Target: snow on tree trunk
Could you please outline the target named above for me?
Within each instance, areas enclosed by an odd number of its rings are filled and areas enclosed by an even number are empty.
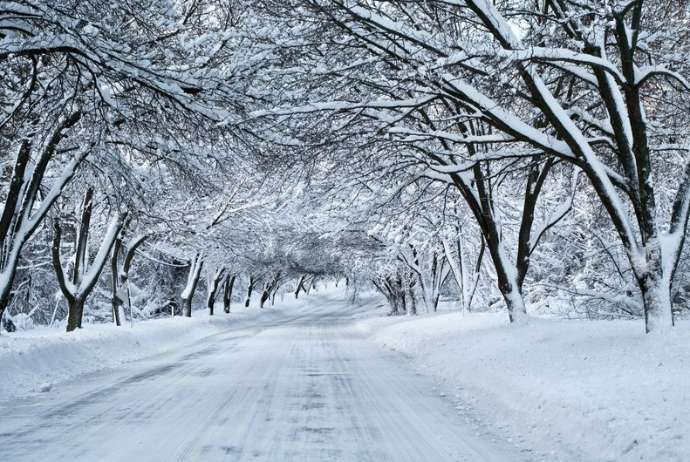
[[[214,307],[217,291],[225,270],[222,268],[217,270],[212,279],[207,285],[208,289],[207,302],[207,307],[209,315],[212,316],[214,313]]]
[[[309,295],[311,290],[316,288],[316,281],[317,277],[315,275],[306,285],[306,291],[305,289],[306,295]]]
[[[55,225],[55,234],[52,246],[52,254],[53,264],[60,289],[68,302],[69,310],[67,330],[69,332],[81,327],[81,322],[84,304],[87,298],[94,288],[103,269],[114,244],[125,223],[127,213],[119,213],[112,219],[104,237],[98,252],[93,260],[92,264],[89,268],[86,256],[86,245],[83,241],[88,240],[91,202],[89,193],[84,203],[84,211],[75,254],[74,261],[81,263],[74,266],[72,278],[68,280],[65,268],[62,264],[61,253],[61,245],[62,229],[57,221]]]
[[[183,316],[191,318],[193,297],[199,281],[201,272],[203,265],[203,258],[201,254],[197,254],[190,264],[190,269],[187,284],[181,296],[183,305]]]
[[[517,276],[515,266],[509,262],[502,245],[494,246],[489,243],[488,246],[496,271],[499,289],[505,301],[511,323],[526,319],[527,315],[521,288],[517,282]]]
[[[121,326],[121,316],[122,311],[121,309],[122,303],[117,294],[119,289],[118,260],[119,252],[122,244],[120,239],[116,239],[113,247],[111,259],[111,300],[113,323],[117,326]]]
[[[407,248],[400,251],[400,255],[403,261],[416,276],[422,292],[422,296],[427,312],[436,312],[440,296],[440,291],[448,276],[450,269],[442,249],[439,249],[431,243],[427,245],[420,246],[410,243]],[[405,288],[402,292],[404,298]]]
[[[61,195],[63,190],[73,177],[77,169],[88,155],[88,148],[80,149],[72,154],[72,160],[62,171],[59,177],[55,179],[51,188],[41,195],[40,205],[36,205],[39,194],[45,187],[43,181],[47,167],[62,139],[66,136],[66,132],[77,124],[82,116],[82,112],[75,112],[60,122],[53,131],[47,134],[48,143],[34,145],[31,140],[24,140],[19,148],[11,180],[0,219],[0,319],[10,302],[12,288],[21,252],[26,243],[40,225],[53,205]],[[32,151],[38,152],[32,160]]]
[[[644,309],[646,333],[662,333],[673,327],[674,323],[671,301],[670,286],[670,270],[665,270],[663,258],[664,254],[661,244],[658,239],[654,239],[647,243],[646,252],[642,253],[636,258],[631,258],[632,266],[640,287]]]
[[[408,284],[407,290],[405,292],[405,300],[406,314],[410,316],[416,315],[417,313],[416,300],[413,286]]]

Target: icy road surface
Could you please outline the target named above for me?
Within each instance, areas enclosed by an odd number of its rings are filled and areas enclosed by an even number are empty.
[[[311,310],[298,312],[287,320],[218,334],[186,346],[117,369],[93,374],[57,387],[44,394],[12,403],[0,410],[0,461],[272,461],[520,461],[521,454],[478,435],[456,414],[450,400],[440,397],[431,379],[415,374],[400,355],[391,354],[366,341],[351,326],[352,309],[325,294],[311,295]]]

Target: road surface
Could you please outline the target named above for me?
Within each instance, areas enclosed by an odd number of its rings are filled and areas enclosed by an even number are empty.
[[[272,461],[520,461],[521,453],[477,435],[456,413],[451,402],[439,396],[431,379],[415,374],[402,357],[369,343],[351,325],[351,311],[343,302],[317,294],[311,300],[312,310],[296,314],[286,321],[267,323],[251,328],[225,332],[117,369],[96,373],[54,388],[49,393],[19,401],[0,410],[0,461]]]

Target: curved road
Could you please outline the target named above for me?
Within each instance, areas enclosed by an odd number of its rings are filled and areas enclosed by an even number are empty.
[[[225,332],[121,368],[93,374],[58,387],[46,395],[21,401],[0,411],[0,461],[6,461],[319,461],[520,461],[521,455],[479,437],[456,414],[450,402],[433,393],[434,382],[413,372],[401,357],[371,344],[350,327],[352,310],[323,294],[311,295],[312,311],[295,316],[286,321],[267,323],[252,328]]]

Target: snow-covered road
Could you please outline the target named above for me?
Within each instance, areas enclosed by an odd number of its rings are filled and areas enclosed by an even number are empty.
[[[491,443],[487,436],[478,436],[456,413],[450,400],[441,397],[432,380],[414,373],[403,358],[370,344],[351,325],[352,309],[322,293],[311,300],[312,311],[297,313],[292,318],[222,333],[117,369],[95,373],[55,388],[48,393],[21,400],[0,410],[0,461],[176,461],[187,460],[336,461],[518,461],[522,455],[502,445]]]

